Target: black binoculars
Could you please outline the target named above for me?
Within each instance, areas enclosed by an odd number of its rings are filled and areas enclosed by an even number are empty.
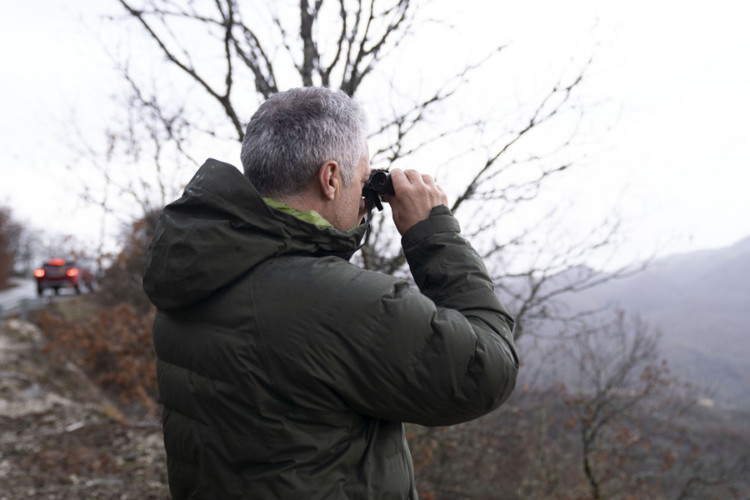
[[[377,169],[372,171],[362,190],[362,196],[365,198],[368,211],[376,206],[380,212],[383,209],[382,202],[386,194],[395,194],[389,171],[384,169]]]

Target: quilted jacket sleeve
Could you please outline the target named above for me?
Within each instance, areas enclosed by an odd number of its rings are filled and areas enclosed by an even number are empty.
[[[505,401],[514,389],[518,368],[518,361],[512,338],[513,320],[494,292],[492,283],[479,256],[466,240],[460,236],[458,223],[446,207],[436,207],[428,219],[417,224],[403,236],[403,248],[419,291],[391,277],[370,278],[365,300],[354,304],[360,312],[354,327],[359,331],[376,332],[359,347],[353,347],[346,357],[353,360],[347,383],[338,388],[350,405],[363,413],[382,419],[412,422],[424,425],[449,425],[473,419],[489,412]],[[356,296],[343,292],[341,300]]]

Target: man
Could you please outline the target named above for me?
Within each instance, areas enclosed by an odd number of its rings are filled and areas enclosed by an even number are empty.
[[[159,390],[164,406],[163,426],[170,487],[173,498],[388,499],[417,498],[411,458],[404,437],[403,421],[430,426],[454,424],[479,417],[500,405],[514,389],[518,364],[512,340],[512,319],[499,301],[480,258],[459,234],[459,226],[446,206],[446,196],[430,177],[413,171],[392,171],[395,194],[387,196],[418,291],[401,279],[360,268],[347,262],[365,233],[362,189],[370,174],[363,111],[345,94],[322,88],[304,88],[276,94],[263,103],[249,123],[241,151],[245,177],[231,165],[208,159],[189,183],[182,197],[165,208],[148,254],[143,286],[158,309],[154,330]]]

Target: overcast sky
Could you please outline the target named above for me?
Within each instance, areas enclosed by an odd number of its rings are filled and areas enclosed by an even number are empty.
[[[466,32],[466,45],[454,49],[469,56],[484,43],[512,42],[516,64],[529,64],[514,75],[523,86],[522,76],[533,78],[533,69],[591,51],[595,56],[586,89],[591,102],[601,100],[618,113],[605,144],[599,144],[594,158],[574,183],[559,186],[560,194],[579,201],[570,219],[610,208],[614,198],[631,223],[631,248],[664,253],[725,246],[750,235],[750,80],[750,3],[743,1],[688,2],[675,0],[633,1],[474,1],[445,3],[445,16]],[[0,21],[1,64],[0,95],[2,108],[0,162],[0,204],[11,206],[16,217],[40,228],[80,234],[93,239],[98,218],[77,199],[60,158],[66,157],[66,137],[76,133],[69,128],[71,113],[83,122],[105,113],[112,72],[93,34],[81,24],[81,18],[91,23],[105,7],[117,12],[116,2],[37,0],[5,3]]]

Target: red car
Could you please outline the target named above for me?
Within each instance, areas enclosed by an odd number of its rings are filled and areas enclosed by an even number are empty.
[[[42,296],[44,290],[49,288],[53,289],[55,294],[58,294],[60,288],[73,287],[76,293],[80,293],[80,288],[81,282],[89,291],[93,291],[94,285],[94,275],[89,271],[81,267],[77,266],[75,262],[62,259],[51,259],[33,272],[36,279],[38,295]]]

